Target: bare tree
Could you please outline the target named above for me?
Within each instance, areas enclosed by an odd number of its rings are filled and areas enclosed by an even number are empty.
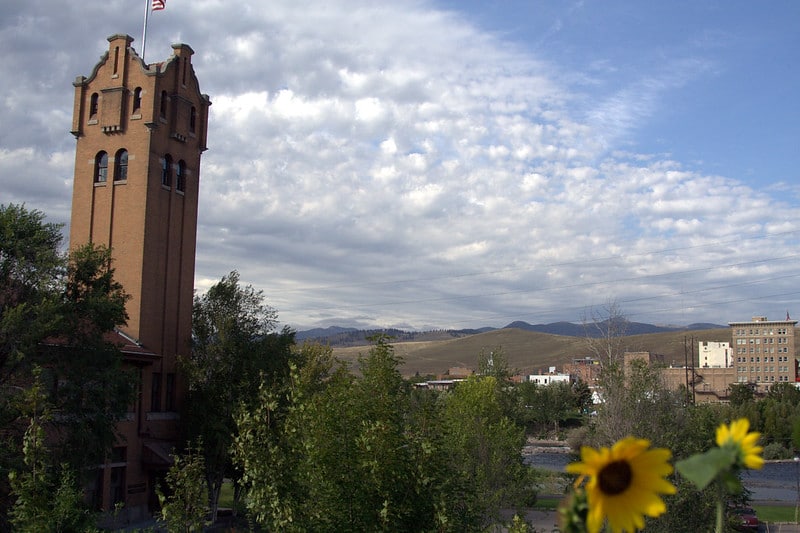
[[[601,369],[605,370],[610,367],[615,367],[622,364],[625,339],[628,329],[629,321],[616,300],[609,300],[599,308],[593,306],[584,314],[583,324],[589,350],[599,362]]]

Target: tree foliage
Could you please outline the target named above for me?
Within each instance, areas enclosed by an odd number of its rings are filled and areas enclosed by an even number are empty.
[[[73,471],[66,463],[56,466],[50,460],[51,451],[46,444],[44,424],[52,418],[40,381],[40,373],[37,368],[34,374],[34,384],[26,391],[25,414],[30,421],[23,437],[23,467],[19,470],[13,470],[9,476],[13,493],[16,499],[10,513],[10,520],[16,531],[35,533],[43,531],[61,532],[86,531],[93,530],[93,518],[83,501],[83,495]]]
[[[592,404],[592,393],[584,381],[576,381],[575,383],[559,382],[546,385],[529,382],[524,382],[517,385],[519,420],[526,428],[529,433],[536,435],[544,435],[551,431],[558,436],[564,423],[571,419],[580,420]]]
[[[190,439],[202,442],[208,486],[214,517],[221,487],[224,477],[237,479],[240,475],[231,462],[231,447],[238,433],[234,415],[239,407],[258,397],[261,383],[287,379],[288,361],[295,335],[288,329],[276,333],[276,311],[265,303],[263,293],[248,285],[242,286],[238,272],[233,271],[214,285],[204,294],[195,297],[193,309],[193,349],[191,357],[180,361],[189,383],[187,423]]]
[[[258,404],[239,413],[235,457],[243,472],[249,510],[258,523],[270,530],[297,531],[477,531],[498,518],[500,508],[511,507],[530,495],[529,470],[522,462],[523,431],[502,410],[497,380],[491,376],[462,383],[450,394],[412,390],[399,374],[400,362],[386,336],[376,336],[369,353],[358,361],[358,373],[332,360],[329,348],[306,344],[294,351],[287,387],[261,385]]]
[[[10,469],[24,475],[23,442],[31,423],[29,391],[40,378],[44,384],[40,409],[45,407],[55,415],[41,422],[48,437],[50,470],[59,470],[63,462],[69,466],[67,476],[85,471],[85,467],[102,462],[113,441],[115,424],[125,415],[134,388],[131,376],[121,370],[122,354],[105,336],[127,320],[125,305],[127,297],[120,285],[114,281],[110,250],[90,244],[77,248],[68,256],[61,253],[60,226],[44,222],[44,214],[16,205],[0,206],[0,389],[0,480],[7,480]],[[0,484],[0,507],[7,508],[13,500],[8,498],[9,486]],[[59,487],[57,476],[46,477],[54,492]],[[36,368],[42,369],[38,378],[33,377]]]
[[[209,524],[206,520],[209,500],[205,478],[205,465],[201,447],[193,448],[190,445],[184,454],[173,456],[174,462],[167,474],[165,480],[168,491],[158,486],[157,493],[161,506],[160,517],[169,533],[189,533],[203,531],[204,526]]]

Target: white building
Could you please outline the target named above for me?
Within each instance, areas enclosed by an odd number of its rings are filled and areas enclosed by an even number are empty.
[[[698,346],[699,362],[699,367],[712,368],[725,368],[732,367],[734,362],[731,355],[730,342],[706,341],[700,341]]]
[[[527,381],[537,384],[546,385],[559,382],[563,382],[570,383],[570,374],[562,374],[548,373],[550,374],[527,375]]]

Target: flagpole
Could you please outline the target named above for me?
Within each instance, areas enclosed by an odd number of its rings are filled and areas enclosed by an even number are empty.
[[[145,0],[144,18],[142,38],[142,50],[141,57],[142,61],[146,63],[145,58],[146,42],[146,38],[148,19],[149,8],[150,0]]]

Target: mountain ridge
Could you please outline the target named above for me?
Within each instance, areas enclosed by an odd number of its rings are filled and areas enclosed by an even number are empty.
[[[385,334],[391,336],[394,343],[411,342],[440,341],[506,329],[513,329],[571,337],[589,337],[598,338],[606,335],[609,327],[608,321],[588,324],[578,324],[562,321],[545,324],[532,324],[522,321],[515,321],[501,328],[486,327],[474,329],[414,331],[408,331],[396,328],[361,329],[349,327],[332,326],[324,328],[315,328],[296,332],[295,338],[299,341],[320,342],[335,347],[362,346],[369,344],[368,338],[377,334]],[[662,326],[645,323],[625,321],[613,325],[616,333],[624,336],[687,331],[695,331],[727,328],[727,326],[708,323],[695,323],[684,326]]]

